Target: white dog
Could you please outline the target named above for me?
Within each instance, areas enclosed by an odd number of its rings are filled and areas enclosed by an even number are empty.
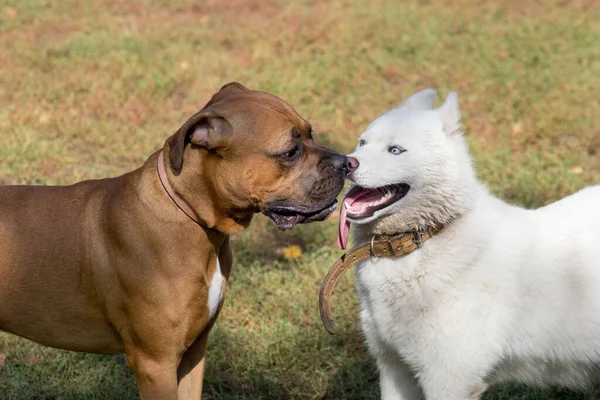
[[[462,400],[479,398],[489,385],[508,380],[515,380],[537,386],[555,384],[580,389],[600,380],[600,186],[590,187],[551,205],[535,210],[528,210],[508,204],[492,196],[476,176],[460,126],[460,114],[456,92],[451,92],[441,107],[433,109],[436,93],[429,89],[418,93],[374,121],[361,136],[358,146],[350,156],[358,159],[359,165],[350,177],[354,184],[342,205],[339,242],[345,248],[350,222],[358,244],[369,241],[373,235],[425,231],[433,227],[442,229],[419,249],[402,258],[370,258],[357,265],[357,282],[361,305],[361,321],[370,352],[378,362],[382,399]]]

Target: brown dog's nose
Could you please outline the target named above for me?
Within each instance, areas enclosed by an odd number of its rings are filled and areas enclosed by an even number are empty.
[[[359,161],[354,157],[348,157],[347,172],[348,173],[350,173],[356,169],[359,165]]]
[[[349,173],[348,172],[348,160],[346,156],[341,154],[336,154],[331,157],[332,167],[333,165],[334,169],[345,174]]]
[[[360,165],[357,159],[353,157],[347,157],[343,155],[337,155],[333,160],[333,165],[336,170],[342,172],[346,175],[350,174],[353,171]]]

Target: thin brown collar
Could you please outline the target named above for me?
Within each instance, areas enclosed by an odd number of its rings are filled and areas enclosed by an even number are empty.
[[[322,321],[326,331],[330,334],[335,334],[335,326],[332,315],[330,303],[332,294],[339,280],[348,269],[358,262],[371,257],[379,258],[388,257],[403,257],[422,247],[424,242],[437,233],[440,229],[432,229],[424,233],[403,233],[392,236],[384,235],[374,235],[370,241],[354,247],[342,256],[332,267],[324,279],[319,294],[319,308]]]
[[[206,226],[206,223],[201,223],[197,213],[195,211],[184,198],[178,195],[170,183],[168,178],[164,160],[164,151],[161,151],[157,159],[157,174],[162,186],[169,197],[177,207],[180,210],[191,220],[200,226],[206,229],[213,229]]]

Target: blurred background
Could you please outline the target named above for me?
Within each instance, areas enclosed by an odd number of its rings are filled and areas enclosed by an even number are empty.
[[[0,5],[0,184],[70,184],[79,180],[118,175],[137,167],[226,83],[235,80],[251,88],[269,91],[289,101],[314,127],[316,142],[349,153],[367,123],[412,93],[427,86],[438,89],[440,102],[449,90],[458,90],[466,131],[480,177],[500,198],[527,207],[539,207],[600,180],[600,2],[596,0],[377,1],[177,0],[1,0]],[[334,299],[338,334],[329,337],[321,326],[316,300],[322,277],[341,253],[335,246],[337,217],[283,233],[261,215],[250,228],[233,240],[235,262],[225,307],[209,340],[205,399],[379,399],[378,374],[362,343],[357,314],[358,302],[351,274],[341,283]],[[82,354],[45,348],[0,332],[0,399],[136,399],[138,394],[123,357]],[[584,394],[555,390],[541,392],[511,385],[490,389],[484,399],[584,399]]]

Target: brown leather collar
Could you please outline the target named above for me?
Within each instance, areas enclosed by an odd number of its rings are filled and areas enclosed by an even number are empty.
[[[432,229],[424,233],[404,233],[392,236],[382,235],[373,235],[371,241],[358,246],[356,246],[343,255],[332,267],[324,279],[319,294],[319,308],[322,321],[326,331],[330,334],[335,334],[335,325],[332,317],[330,303],[332,293],[343,274],[356,263],[371,257],[381,258],[382,257],[403,257],[422,247],[423,243],[437,233],[440,229]]]
[[[196,212],[194,210],[185,199],[178,195],[170,183],[166,171],[164,159],[164,152],[161,150],[157,159],[157,172],[159,180],[168,196],[173,202],[187,217],[200,226],[207,229],[213,229],[200,222]]]

